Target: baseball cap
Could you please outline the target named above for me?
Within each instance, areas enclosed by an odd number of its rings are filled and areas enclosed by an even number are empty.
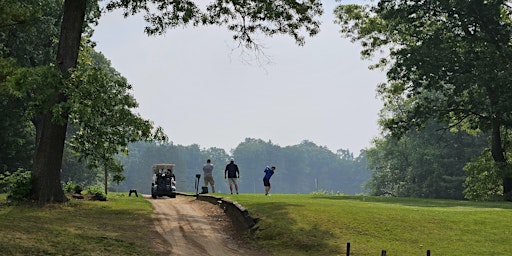
[[[234,158],[229,158],[231,159],[229,160],[234,162]]]

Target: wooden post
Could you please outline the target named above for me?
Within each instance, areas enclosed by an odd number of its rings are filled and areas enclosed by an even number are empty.
[[[347,245],[346,256],[350,256],[350,243],[347,243]]]

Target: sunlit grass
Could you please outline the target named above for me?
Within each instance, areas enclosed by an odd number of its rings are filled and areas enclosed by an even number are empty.
[[[351,255],[378,255],[383,249],[390,255],[426,255],[426,250],[431,250],[432,255],[509,255],[512,250],[512,245],[509,241],[509,235],[512,229],[512,223],[508,220],[512,218],[511,204],[503,202],[483,203],[464,201],[374,197],[290,195],[273,195],[269,197],[252,194],[226,196],[248,208],[249,212],[253,217],[260,218],[255,238],[260,245],[271,248],[275,255],[345,255],[347,243],[351,242]]]

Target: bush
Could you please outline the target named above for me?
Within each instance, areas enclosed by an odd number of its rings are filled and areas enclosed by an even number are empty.
[[[503,196],[503,189],[499,167],[494,161],[488,149],[484,154],[474,161],[467,164],[464,168],[467,175],[466,180],[464,183],[465,191],[464,189],[465,198],[472,200],[483,201],[496,200]]]
[[[0,184],[5,185],[4,192],[8,192],[7,198],[11,200],[19,201],[26,198],[30,195],[31,189],[31,172],[22,168],[20,168],[15,172],[11,174],[7,172],[0,174]]]
[[[81,193],[83,190],[83,186],[79,184],[72,182],[66,182],[63,187],[64,191],[68,193],[81,194]]]
[[[89,186],[87,189],[87,193],[92,195],[92,199],[96,200],[105,201],[106,201],[106,195],[103,191],[101,187],[97,186]]]

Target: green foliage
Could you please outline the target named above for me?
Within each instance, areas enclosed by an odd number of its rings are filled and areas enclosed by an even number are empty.
[[[31,191],[31,172],[27,170],[21,168],[16,171],[12,173],[6,172],[0,175],[0,187],[5,186],[5,190],[8,194],[7,198],[15,201],[19,201],[24,199],[28,197],[28,196]]]
[[[465,165],[481,153],[487,142],[485,136],[473,136],[461,131],[456,133],[443,130],[441,124],[430,123],[421,131],[411,130],[399,139],[389,136],[374,140],[374,147],[368,150],[368,168],[373,171],[371,179],[366,185],[370,190],[372,195],[387,195],[413,197],[440,198],[464,199],[463,186],[466,175],[463,170]]]
[[[324,190],[323,189],[321,190],[317,190],[310,193],[310,195],[315,196],[332,196],[336,195],[339,196],[343,196],[344,194],[337,192]]]
[[[85,159],[90,169],[104,170],[113,173],[113,181],[118,183],[124,180],[122,164],[115,157],[121,152],[127,153],[127,144],[139,141],[166,140],[161,128],[154,128],[151,122],[132,112],[138,105],[134,98],[129,92],[131,85],[116,71],[110,66],[110,62],[101,54],[96,52],[91,47],[83,47],[78,68],[72,75],[67,90],[71,124],[77,128],[70,141],[70,145],[73,150],[80,153],[81,160]]]
[[[388,81],[378,86],[378,92],[384,101],[384,107],[394,110],[384,115],[380,122],[385,131],[396,137],[403,136],[413,129],[422,129],[433,120],[450,128],[454,128],[472,133],[483,132],[488,136],[493,159],[502,168],[507,169],[504,144],[499,134],[512,128],[512,89],[509,85],[512,76],[508,69],[512,62],[512,22],[511,18],[512,10],[506,1],[414,1],[398,0],[400,1],[379,1],[374,5],[357,6],[353,5],[341,5],[335,11],[338,23],[344,36],[360,42],[363,47],[362,56],[367,57],[377,56],[382,57],[375,66],[386,70]],[[510,177],[502,175],[503,182],[509,182]]]
[[[316,0],[300,1],[250,0],[246,1],[230,0],[226,1],[216,0],[206,6],[206,11],[201,10],[198,6],[198,1],[181,0],[177,1],[157,1],[157,9],[147,7],[149,1],[126,1],[112,0],[107,5],[107,10],[124,9],[124,17],[141,12],[145,12],[144,18],[148,24],[144,31],[149,35],[162,34],[168,29],[189,25],[214,25],[225,26],[234,33],[233,39],[246,48],[259,48],[253,36],[260,34],[271,37],[277,34],[290,35],[300,45],[304,45],[304,32],[312,36],[319,32],[320,23],[317,19],[323,12],[321,1]]]
[[[136,143],[129,146],[130,155],[120,157],[125,170],[126,181],[120,184],[119,189],[125,190],[136,189],[142,193],[149,193],[151,181],[151,166],[156,163],[172,163],[176,164],[177,191],[195,191],[194,184],[195,174],[202,174],[202,167],[207,159],[211,159],[214,166],[213,174],[217,193],[229,192],[228,182],[224,178],[224,171],[229,158],[233,156],[240,169],[241,175],[239,186],[241,193],[263,193],[264,188],[262,182],[265,166],[275,165],[277,168],[276,173],[272,178],[272,193],[310,193],[317,190],[323,190],[338,194],[355,194],[364,192],[360,186],[370,177],[370,172],[366,170],[366,157],[364,151],[356,158],[347,159],[345,155],[353,155],[347,150],[345,154],[338,155],[325,147],[318,146],[311,142],[306,141],[298,145],[283,147],[258,139],[248,138],[237,146],[230,156],[223,149],[217,148],[202,149],[196,144],[186,146],[163,143]],[[200,183],[204,183],[201,178]]]
[[[18,97],[8,82],[11,76],[19,72],[20,67],[16,64],[14,59],[8,59],[0,58],[0,109],[2,109],[2,115],[0,115],[0,173],[6,170],[14,171],[20,168],[29,168],[32,162],[34,147],[34,128],[30,120],[24,118],[27,110],[27,104],[22,97]]]
[[[101,186],[90,186],[86,188],[85,194],[87,194],[92,195],[95,200],[106,201],[107,197],[104,191]]]
[[[85,186],[96,184],[98,177],[98,170],[89,168],[88,169],[86,161],[82,161],[79,153],[72,150],[68,142],[67,141],[64,151],[61,176],[62,181],[66,183],[71,182],[79,184],[83,184]],[[70,136],[74,133],[68,128],[68,135]]]
[[[465,197],[469,199],[483,201],[500,199],[503,195],[503,192],[501,182],[501,176],[498,168],[492,158],[489,150],[486,150],[483,155],[472,162],[467,164],[464,169],[467,174],[466,180],[464,184],[465,188],[464,193],[465,193]]]
[[[47,66],[53,64],[55,60],[57,46],[60,30],[60,24],[62,16],[61,8],[63,4],[63,0],[46,0],[42,1],[22,0],[17,1],[0,1],[0,28],[0,56],[16,59],[17,63],[23,67],[28,67]],[[5,22],[9,24],[1,24]],[[6,9],[1,8],[6,6]]]
[[[304,141],[300,144],[284,147],[260,140],[247,138],[244,142],[240,143],[232,153],[241,169],[240,187],[244,189],[249,188],[249,192],[256,193],[262,190],[254,188],[259,188],[265,166],[272,165],[277,167],[276,173],[272,178],[272,192],[277,193],[308,193],[318,190],[338,191],[348,194],[354,194],[362,192],[361,185],[369,178],[370,174],[366,169],[366,160],[364,150],[356,159],[346,159],[343,154],[339,155],[326,148],[309,141]]]
[[[73,182],[66,182],[63,186],[64,191],[68,193],[81,194],[83,190],[83,186],[77,183]]]

